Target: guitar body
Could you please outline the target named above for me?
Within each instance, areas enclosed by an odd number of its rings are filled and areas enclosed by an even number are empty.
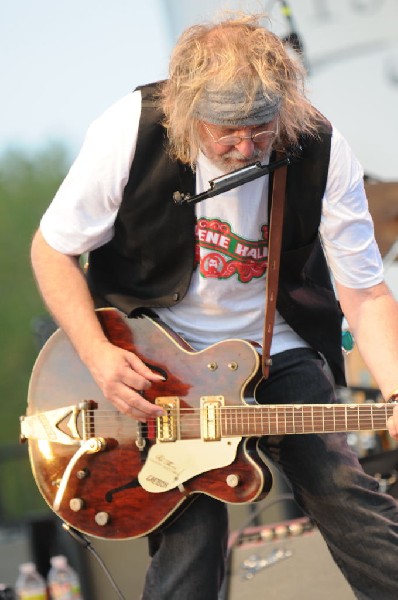
[[[107,539],[127,539],[145,535],[163,525],[184,508],[196,493],[204,493],[229,503],[243,503],[261,499],[271,490],[272,480],[270,472],[257,453],[257,438],[238,438],[232,460],[225,458],[226,465],[212,467],[212,456],[223,455],[231,445],[231,440],[202,440],[199,421],[192,422],[192,413],[201,406],[201,397],[223,397],[225,406],[253,403],[254,390],[260,379],[259,356],[250,343],[239,340],[229,340],[216,344],[201,352],[196,352],[184,341],[160,322],[147,316],[128,319],[113,308],[96,311],[101,324],[109,339],[116,345],[133,351],[151,368],[165,375],[166,380],[152,385],[145,397],[153,403],[160,398],[177,397],[180,403],[179,424],[180,437],[175,441],[159,441],[156,436],[155,421],[143,427],[134,420],[120,413],[106,399],[77,355],[65,334],[60,329],[51,337],[41,351],[33,370],[29,388],[27,418],[37,415],[41,423],[43,414],[87,401],[93,405],[90,435],[105,440],[103,451],[82,454],[75,460],[81,443],[64,443],[33,435],[28,437],[30,459],[35,480],[45,500],[58,516],[69,525],[91,536]],[[158,460],[171,462],[169,451],[175,464],[193,447],[200,460],[202,452],[210,457],[204,470],[166,490],[148,491],[139,483],[139,475],[148,458],[148,452]],[[75,428],[70,417],[56,426],[67,435]],[[66,484],[61,497],[56,496],[65,480]],[[149,471],[148,481],[158,479]],[[67,481],[64,473],[69,470]]]

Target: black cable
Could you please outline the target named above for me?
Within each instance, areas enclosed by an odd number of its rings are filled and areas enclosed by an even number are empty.
[[[104,562],[91,543],[83,534],[64,522],[62,524],[63,529],[68,532],[71,536],[75,540],[86,549],[90,551],[97,561],[103,570],[105,574],[108,578],[111,584],[117,595],[120,600],[126,600],[120,589],[116,583]]]
[[[231,563],[230,562],[231,552],[240,540],[246,528],[250,526],[261,514],[276,504],[283,501],[294,501],[293,494],[280,494],[270,502],[266,504],[259,504],[246,521],[241,526],[237,532],[234,543],[228,547],[226,557],[226,563],[227,567],[224,582],[225,586],[220,595],[218,600],[226,600],[227,585],[230,574]],[[108,578],[115,592],[120,600],[126,600],[120,589],[113,578],[103,560],[92,545],[90,541],[80,532],[63,521],[62,525],[63,529],[69,533],[71,537],[92,554],[95,558]]]

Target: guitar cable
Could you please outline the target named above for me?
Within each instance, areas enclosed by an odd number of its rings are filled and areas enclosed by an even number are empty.
[[[230,575],[231,567],[231,554],[234,547],[239,541],[246,528],[250,526],[262,513],[269,509],[274,505],[282,501],[294,500],[293,494],[280,494],[270,502],[264,505],[259,505],[256,509],[243,524],[238,531],[235,539],[235,543],[228,548],[226,558],[226,563],[227,567],[223,586],[218,600],[223,600],[225,598],[226,589]],[[116,583],[105,563],[86,536],[68,524],[64,522],[62,524],[63,529],[69,533],[71,537],[92,554],[100,565],[117,595],[120,600],[126,600],[120,589]]]
[[[73,539],[77,541],[81,546],[90,551],[97,561],[103,570],[108,579],[117,595],[120,600],[126,600],[120,589],[116,583],[105,563],[101,557],[88,539],[80,532],[63,521],[62,525],[63,529],[69,533]]]

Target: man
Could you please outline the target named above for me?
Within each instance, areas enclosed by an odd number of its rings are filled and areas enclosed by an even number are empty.
[[[275,161],[273,150],[290,153],[294,161],[287,169],[286,197],[277,309],[273,331],[270,373],[256,391],[259,403],[335,403],[334,383],[344,384],[341,350],[341,316],[329,276],[332,270],[340,303],[365,360],[387,400],[398,384],[398,307],[383,281],[382,266],[363,189],[363,172],[345,140],[305,98],[302,69],[285,50],[278,38],[261,26],[257,17],[242,15],[215,25],[190,27],[181,37],[171,58],[169,81],[141,88],[115,104],[90,128],[84,146],[44,217],[32,245],[33,266],[43,298],[107,398],[121,411],[140,421],[161,414],[161,409],[145,400],[145,391],[162,377],[129,352],[110,344],[95,317],[94,304],[113,305],[128,314],[141,307],[153,307],[162,319],[198,350],[225,338],[240,338],[263,343],[264,295],[267,266],[269,196],[274,185],[272,177],[264,176],[197,204],[173,204],[173,192],[202,193],[216,177],[258,161],[264,164]],[[398,598],[398,579],[394,555],[398,540],[398,506],[393,498],[379,493],[376,480],[364,474],[344,434],[265,436],[260,445],[289,478],[297,502],[316,522],[334,557],[359,599],[390,600]],[[215,600],[223,577],[227,532],[226,508],[221,502],[202,494],[171,526],[149,537],[152,558],[145,585],[143,599]],[[90,251],[87,277],[81,272],[78,257]],[[397,417],[390,424],[390,432],[397,437]]]

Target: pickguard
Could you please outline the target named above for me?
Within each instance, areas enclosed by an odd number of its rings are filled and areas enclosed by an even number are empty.
[[[188,480],[205,472],[227,466],[234,461],[241,437],[234,437],[213,441],[205,441],[196,439],[188,440],[181,440],[170,443],[155,443],[149,450],[146,462],[138,475],[138,481],[145,490],[152,493],[158,493],[168,491],[181,485]]]

